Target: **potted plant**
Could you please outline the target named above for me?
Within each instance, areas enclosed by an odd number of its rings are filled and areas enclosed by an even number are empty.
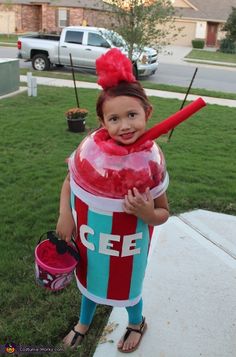
[[[83,108],[75,107],[76,108],[72,108],[66,111],[65,114],[67,121],[69,130],[73,132],[81,132],[85,131],[85,119],[88,113],[88,110]]]

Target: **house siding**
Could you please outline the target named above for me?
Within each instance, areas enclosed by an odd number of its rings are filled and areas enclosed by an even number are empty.
[[[175,8],[176,7],[183,8],[189,8],[190,7],[189,4],[182,0],[175,0],[174,3]]]
[[[23,5],[21,9],[21,27],[22,31],[38,31],[38,30],[41,26],[41,7],[36,5],[29,6],[25,5]]]
[[[111,26],[114,21],[114,20],[111,13],[103,12],[102,11],[90,10],[85,9],[84,12],[84,17],[87,21],[87,23],[89,26],[102,27],[106,27]]]

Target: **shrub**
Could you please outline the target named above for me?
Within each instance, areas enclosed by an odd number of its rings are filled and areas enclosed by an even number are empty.
[[[236,53],[236,45],[234,41],[233,40],[229,38],[226,38],[220,41],[220,52],[229,53],[233,54]]]
[[[195,48],[199,49],[203,49],[205,45],[205,41],[202,39],[195,39],[193,40],[192,41],[192,47]]]

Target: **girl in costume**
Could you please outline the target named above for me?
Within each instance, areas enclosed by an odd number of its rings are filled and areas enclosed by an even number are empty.
[[[165,223],[169,216],[168,202],[165,191],[168,185],[168,175],[165,168],[165,161],[161,150],[153,141],[149,140],[137,146],[137,140],[145,133],[147,121],[152,116],[152,108],[142,87],[132,74],[132,64],[118,49],[112,49],[96,61],[98,82],[103,89],[98,98],[96,108],[101,127],[85,139],[69,159],[69,173],[62,186],[60,201],[60,212],[56,229],[58,236],[68,242],[74,234],[80,253],[80,261],[76,269],[77,284],[82,294],[81,308],[78,322],[64,339],[65,346],[75,348],[80,344],[90,325],[98,303],[107,305],[125,307],[128,314],[128,327],[118,343],[118,350],[126,353],[136,350],[147,327],[143,313],[142,286],[153,227]]]

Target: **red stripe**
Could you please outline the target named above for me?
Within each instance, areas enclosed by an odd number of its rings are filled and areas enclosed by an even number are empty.
[[[154,229],[154,227],[150,225],[148,226],[150,239],[151,240]]]
[[[76,274],[81,284],[86,288],[87,286],[87,249],[82,243],[79,234],[77,234],[76,241],[77,244],[79,249],[80,256],[80,260],[77,267],[76,272]],[[75,209],[77,213],[77,224],[78,232],[80,231],[80,227],[83,223],[87,225],[88,210],[88,206],[82,201],[77,197],[75,195]]]
[[[123,242],[123,236],[136,233],[137,219],[134,215],[129,215],[123,212],[119,213],[114,211],[113,215],[112,234],[116,235],[120,235],[121,237],[119,242],[113,242],[113,249],[119,251],[119,256],[117,257],[111,256],[110,259],[109,284],[108,285],[107,298],[112,299],[120,300],[124,300],[129,299],[130,285],[131,281],[133,260],[133,256],[121,257],[122,246]]]

